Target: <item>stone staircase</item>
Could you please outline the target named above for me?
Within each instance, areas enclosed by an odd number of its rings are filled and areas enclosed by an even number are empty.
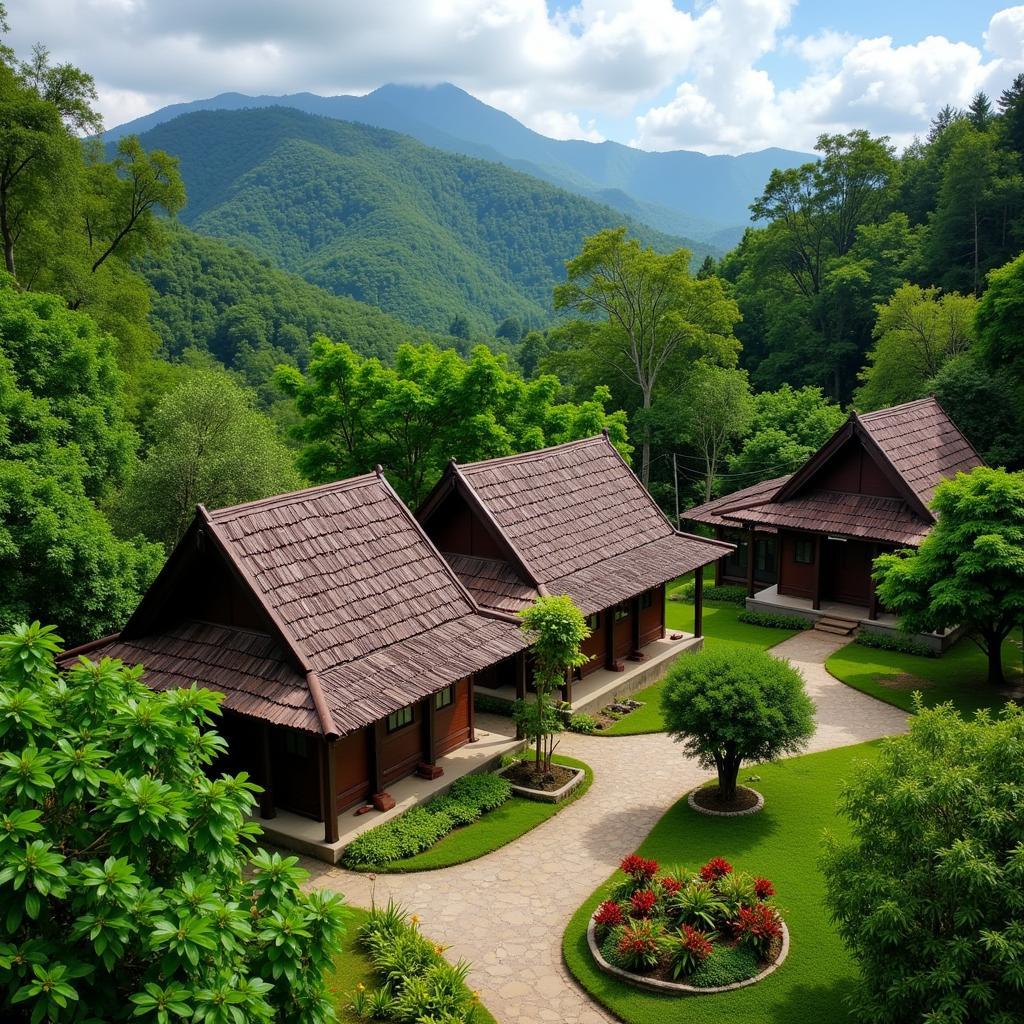
[[[815,622],[813,629],[820,632],[840,636],[850,636],[855,632],[859,625],[857,621],[832,615],[824,615]]]

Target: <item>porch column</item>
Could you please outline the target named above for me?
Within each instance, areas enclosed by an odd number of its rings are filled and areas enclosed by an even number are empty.
[[[368,727],[369,737],[369,774],[371,794],[376,795],[384,792],[383,749],[384,723],[381,719]]]
[[[467,680],[468,696],[469,736],[469,742],[472,743],[476,742],[475,719],[475,675],[470,675]]]
[[[631,660],[640,660],[644,657],[641,651],[640,636],[640,602],[639,595],[630,599],[631,637]]]
[[[814,558],[815,562],[814,585],[812,603],[812,610],[820,610],[822,583],[822,540],[820,535],[815,535],[814,544]]]
[[[322,809],[324,817],[324,841],[329,844],[337,843],[339,837],[337,807],[336,741],[332,739],[322,739],[321,744],[321,752],[323,768],[321,775],[323,789],[321,797]]]
[[[515,655],[515,678],[516,698],[519,700],[525,700],[527,691],[527,651],[521,651]],[[525,739],[521,727],[517,726],[517,730],[516,739]]]
[[[605,622],[605,669],[614,669],[615,664],[614,651],[615,613],[614,607],[604,610]]]
[[[430,695],[421,701],[422,713],[422,728],[423,734],[422,739],[424,759],[425,763],[431,767],[436,764],[436,723],[435,719],[436,709],[436,703],[434,695]]]
[[[747,531],[747,559],[746,574],[747,596],[752,598],[755,592],[754,569],[756,550],[756,543],[755,530],[752,528]]]
[[[270,752],[269,727],[267,723],[263,721],[261,728],[262,793],[259,801],[260,817],[264,819],[273,819],[276,815],[273,796],[273,782]]]
[[[869,620],[878,620],[879,605],[876,586],[876,582],[871,572],[874,560],[877,556],[879,552],[879,548],[878,544],[871,544],[871,566],[869,566],[869,584],[870,588],[869,609],[868,616]]]
[[[696,568],[694,576],[695,581],[694,592],[694,636],[699,638],[703,636],[703,625],[702,621],[703,611],[703,582],[704,570],[702,566]]]

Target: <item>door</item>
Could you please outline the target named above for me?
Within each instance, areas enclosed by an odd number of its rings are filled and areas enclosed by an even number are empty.
[[[872,545],[862,541],[825,538],[822,542],[822,599],[866,607],[870,603],[871,583]]]

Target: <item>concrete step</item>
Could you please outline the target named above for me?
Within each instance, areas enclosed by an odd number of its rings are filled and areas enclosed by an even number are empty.
[[[835,616],[823,616],[814,624],[814,629],[834,635],[842,635],[847,636],[852,634],[858,628],[858,623],[854,620],[845,619]]]

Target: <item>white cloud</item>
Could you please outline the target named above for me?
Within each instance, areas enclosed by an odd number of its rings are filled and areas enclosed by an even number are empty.
[[[610,125],[634,124],[633,143],[648,148],[699,148],[711,152],[737,152],[776,144],[808,149],[818,133],[861,126],[903,142],[925,129],[932,114],[945,103],[964,104],[979,87],[995,96],[1024,65],[1024,7],[1010,7],[992,16],[985,34],[985,49],[935,35],[898,47],[887,37],[859,40],[827,28],[800,39],[786,34],[796,0],[704,0],[683,11],[670,0],[578,0],[567,9],[552,12],[542,0],[226,0],[35,0],[12,11],[14,45],[24,53],[36,39],[44,39],[58,59],[70,59],[95,74],[107,123],[114,124],[167,103],[230,91],[274,94],[301,91],[362,93],[390,81],[428,84],[449,80],[549,135],[598,140]],[[802,61],[807,76],[795,86],[781,90],[760,64],[773,53]]]

